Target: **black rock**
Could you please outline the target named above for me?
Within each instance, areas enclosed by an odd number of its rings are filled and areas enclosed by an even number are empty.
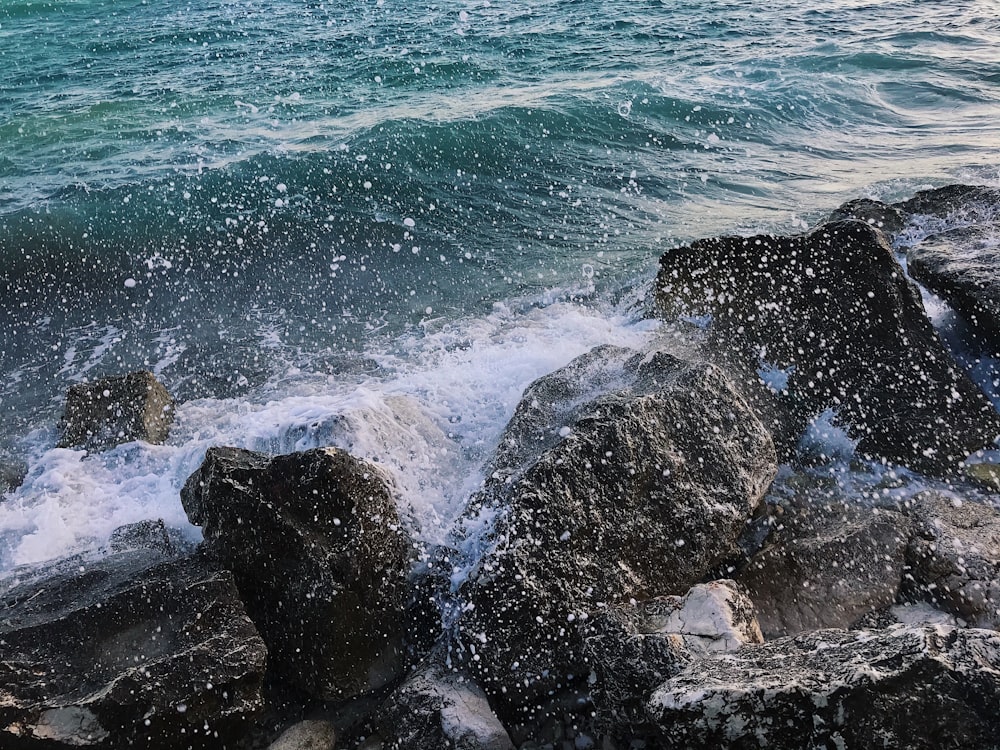
[[[955,615],[974,627],[1000,629],[1000,512],[983,504],[929,492],[918,496],[909,511],[914,520],[915,530],[907,549],[908,576],[907,589],[911,598],[928,601],[938,608]]]
[[[736,552],[736,541],[776,472],[774,449],[768,434],[726,377],[715,366],[687,363],[659,351],[645,355],[614,347],[601,347],[530,385],[503,437],[489,482],[475,506],[497,515],[488,539],[493,545],[459,593],[466,609],[459,623],[459,648],[466,663],[502,709],[501,717],[537,705],[536,697],[565,687],[589,673],[581,654],[578,627],[586,616],[606,606],[670,594],[681,594]]]
[[[337,449],[319,449],[275,457],[234,448],[210,448],[201,467],[187,481],[180,496],[191,522],[203,528],[205,551],[232,572],[248,611],[268,646],[270,671],[313,696],[343,700],[387,684],[403,667],[399,640],[407,594],[410,542],[398,519],[390,483],[378,468]]]
[[[248,719],[261,708],[266,649],[240,601],[230,572],[213,570],[197,557],[174,559],[148,549],[114,554],[94,562],[73,558],[47,571],[18,571],[0,584],[3,606],[0,629],[0,748],[21,749],[142,747],[157,750],[230,747],[244,732]]]
[[[102,450],[123,443],[139,440],[155,444],[163,443],[167,438],[174,415],[174,402],[167,390],[150,372],[142,371],[122,376],[117,376],[74,385],[68,390],[62,422],[63,433],[58,447],[84,447],[90,450]]]
[[[953,473],[968,454],[990,445],[1000,432],[1000,418],[986,398],[951,358],[924,313],[918,289],[907,280],[881,232],[858,220],[828,224],[801,236],[714,237],[665,253],[661,260],[656,285],[659,305],[668,317],[710,316],[705,350],[733,372],[782,447],[782,456],[787,459],[808,421],[831,408],[866,456],[901,463],[919,471],[937,474]],[[786,382],[768,392],[761,371],[783,372]]]
[[[890,748],[997,750],[1000,730],[1000,633],[982,630],[896,627],[880,631],[821,630],[795,637],[782,638],[721,656],[696,660],[657,689],[648,703],[649,719],[660,731],[650,748],[769,748],[773,750],[799,750],[803,748]]]

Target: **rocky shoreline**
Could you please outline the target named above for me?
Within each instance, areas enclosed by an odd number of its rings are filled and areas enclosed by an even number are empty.
[[[655,313],[698,354],[683,360],[666,351],[599,347],[529,385],[453,535],[454,548],[420,549],[398,517],[394,479],[380,467],[332,447],[276,457],[230,447],[213,448],[180,493],[184,509],[205,540],[194,549],[155,519],[118,530],[101,555],[67,558],[42,569],[17,570],[0,582],[0,746],[13,748],[417,749],[604,748],[1000,747],[1000,515],[995,506],[998,473],[987,459],[1000,432],[998,410],[968,372],[991,373],[1000,351],[1000,274],[995,239],[1000,233],[1000,190],[950,185],[893,205],[867,200],[845,204],[823,225],[799,236],[715,237],[664,253],[654,286]],[[174,402],[150,374],[134,374],[75,387],[68,396],[61,444],[98,449],[130,440],[164,441]],[[952,306],[968,361],[959,362],[927,315],[913,277]],[[472,528],[480,530],[485,547],[473,559],[461,544]],[[809,436],[824,429],[838,434],[847,454]],[[914,475],[937,487],[914,494],[897,491]],[[854,475],[875,478],[853,493]]]

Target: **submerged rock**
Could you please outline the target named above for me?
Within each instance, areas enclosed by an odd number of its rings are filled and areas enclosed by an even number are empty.
[[[238,588],[270,652],[269,670],[297,687],[322,698],[343,699],[386,685],[401,669],[400,632],[406,600],[410,542],[399,521],[390,483],[378,468],[337,449],[318,449],[276,457],[234,448],[210,448],[201,467],[187,480],[180,497],[191,522],[202,527],[206,552],[234,573]]]
[[[8,579],[0,584],[4,607],[0,626],[0,745],[5,748],[114,748],[134,746],[153,749],[220,748],[241,734],[248,718],[261,708],[266,649],[240,601],[230,572],[210,570],[200,558],[167,559],[162,553],[146,549],[114,554],[95,562],[71,559],[50,574],[33,572],[31,580]]]
[[[910,512],[914,519],[916,531],[908,545],[907,560],[909,566],[908,587],[911,596],[930,601],[938,608],[957,616],[973,627],[1000,629],[1000,512],[981,504],[933,493],[925,493],[918,497]]]
[[[506,730],[492,710],[483,691],[467,677],[447,671],[444,667],[430,663],[411,674],[399,688],[392,692],[370,720],[370,733],[364,743],[360,745],[361,750],[438,750],[445,747],[460,750],[513,750],[514,746]]]
[[[334,727],[330,722],[317,719],[309,719],[296,723],[287,729],[273,742],[269,746],[266,750],[334,750],[336,739],[336,732]]]
[[[458,594],[465,604],[458,635],[464,661],[504,709],[532,711],[535,696],[570,685],[589,672],[580,653],[579,624],[606,605],[682,593],[736,553],[738,536],[757,508],[776,470],[774,450],[769,435],[730,382],[716,366],[687,363],[661,352],[642,354],[615,347],[600,347],[529,386],[501,441],[489,481],[478,504],[485,515],[496,514],[489,538],[493,545]]]
[[[764,747],[779,750],[821,747],[862,748],[889,747],[933,750],[944,747],[995,750],[1000,732],[1000,717],[995,708],[1000,702],[1000,636],[993,631],[897,627],[879,631],[820,630],[806,635],[783,638],[722,656],[693,661],[659,687],[648,702],[648,714],[660,732],[651,746],[667,749],[701,747],[731,748]]]
[[[901,513],[842,501],[797,496],[785,505],[765,546],[738,575],[737,579],[747,590],[756,607],[758,619],[765,635],[772,637],[831,627],[846,628],[863,616],[894,603],[901,588],[910,529],[909,519]]]
[[[162,443],[166,440],[174,415],[174,402],[164,386],[148,370],[74,385],[68,390],[62,422],[63,433],[58,445],[63,448],[84,447],[90,450],[102,450],[123,443],[139,440],[154,444]]]
[[[955,472],[968,454],[990,445],[1000,432],[1000,418],[982,393],[953,361],[925,315],[918,290],[906,278],[881,233],[863,222],[842,220],[798,236],[721,237],[704,240],[663,254],[656,285],[659,306],[670,318],[710,316],[706,345],[711,356],[718,357],[736,376],[788,456],[809,421],[830,408],[864,454],[935,474]]]

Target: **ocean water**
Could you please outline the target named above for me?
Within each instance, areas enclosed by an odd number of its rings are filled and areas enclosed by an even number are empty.
[[[437,4],[347,0],[338,3],[278,1],[0,0],[0,465],[24,466],[26,481],[0,501],[0,571],[99,546],[119,524],[158,516],[196,538],[181,509],[177,491],[211,444],[227,444],[277,452],[333,443],[380,462],[395,475],[407,524],[428,545],[444,539],[526,384],[600,342],[644,346],[665,335],[648,316],[647,296],[659,254],[673,245],[721,232],[799,231],[844,201],[863,196],[894,200],[948,181],[1000,185],[1000,20],[995,2],[754,0],[487,0]],[[63,395],[75,381],[151,368],[180,400],[175,428],[166,446],[129,444],[99,455],[55,448]]]

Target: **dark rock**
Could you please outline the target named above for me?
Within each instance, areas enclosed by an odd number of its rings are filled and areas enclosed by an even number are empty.
[[[876,228],[880,229],[888,235],[893,235],[902,230],[905,225],[907,218],[903,211],[894,205],[889,205],[873,199],[858,199],[847,202],[830,214],[828,221],[833,222],[851,219],[863,221]]]
[[[27,473],[27,466],[24,462],[0,456],[0,495],[12,492],[22,485]]]
[[[316,719],[308,719],[297,723],[286,729],[274,742],[269,745],[268,750],[334,750],[336,739],[336,732],[333,724],[327,721]]]
[[[655,735],[647,725],[645,705],[653,690],[702,654],[733,651],[747,644],[763,642],[752,603],[734,581],[723,580],[695,586],[684,597],[661,597],[632,605],[608,609],[590,618],[584,626],[584,654],[591,669],[590,694],[597,732],[625,746],[630,742]]]
[[[514,746],[506,730],[492,711],[485,695],[469,678],[429,663],[411,674],[401,686],[391,693],[372,719],[371,733],[361,746],[362,750],[438,750],[445,747],[460,750],[513,750]]]
[[[918,497],[910,511],[914,519],[916,530],[907,548],[907,559],[910,569],[909,586],[911,597],[930,601],[937,607],[955,615],[974,627],[1000,629],[1000,512],[981,504],[933,493],[924,493]]]
[[[171,537],[162,519],[137,522],[119,527],[112,532],[108,544],[112,552],[120,552],[136,549],[148,549],[170,554],[178,552],[179,545]]]
[[[91,450],[101,450],[123,443],[139,440],[155,444],[164,443],[174,416],[174,403],[166,389],[151,372],[141,371],[122,376],[111,377],[71,386],[67,394],[62,423],[63,433],[58,445],[63,448],[74,447],[85,447]]]
[[[318,698],[344,699],[384,685],[401,670],[400,632],[406,600],[410,542],[400,525],[389,481],[378,468],[337,449],[319,449],[275,457],[233,448],[211,448],[202,465],[187,481],[180,496],[190,521],[203,529],[205,551],[232,571],[248,611],[269,647],[269,670]]]
[[[116,748],[133,745],[152,749],[221,748],[241,735],[248,719],[260,708],[266,649],[240,601],[230,573],[211,570],[199,558],[170,559],[149,549],[111,555],[94,563],[73,559],[47,573],[32,572],[29,580],[7,579],[0,584],[4,606],[0,624],[0,746],[6,748]]]
[[[530,385],[502,439],[492,475],[477,505],[496,517],[488,540],[492,545],[459,593],[466,608],[458,627],[465,662],[504,711],[534,706],[536,696],[565,687],[589,673],[580,653],[578,626],[585,617],[605,606],[683,592],[735,553],[737,539],[776,472],[772,440],[727,378],[714,366],[684,362],[659,351],[645,355],[614,347],[600,347]]]
[[[893,207],[908,217],[919,215],[948,218],[966,223],[978,223],[984,221],[996,221],[1000,212],[1000,190],[988,187],[953,184],[937,188],[917,192],[912,199],[893,204]]]
[[[955,229],[934,235],[913,246],[908,252],[908,268],[912,277],[946,301],[967,322],[990,353],[1000,352],[1000,246],[996,243],[1000,233],[1000,225],[991,224]]]
[[[778,750],[821,747],[858,748],[890,747],[928,750],[946,747],[996,750],[1000,729],[1000,636],[993,631],[897,627],[882,631],[823,630],[800,636],[783,638],[719,657],[696,660],[657,689],[648,703],[649,717],[661,730],[652,746],[666,749],[699,747],[732,748],[766,747]]]
[[[766,545],[737,576],[755,604],[761,628],[768,638],[824,628],[847,627],[864,615],[894,603],[902,584],[909,531],[909,518],[895,511],[870,507],[838,499],[830,501],[811,496],[796,495],[782,508],[783,513],[773,521],[774,527]]]
[[[827,224],[803,236],[714,237],[664,254],[656,284],[659,306],[669,316],[711,316],[706,349],[734,374],[781,445],[783,458],[791,457],[800,432],[817,415],[831,408],[865,456],[901,463],[918,471],[939,474],[955,472],[966,455],[991,444],[1000,431],[1000,418],[982,393],[952,360],[925,315],[917,288],[907,281],[880,231],[857,220]],[[781,372],[787,380],[768,394],[759,371],[766,368]]]

